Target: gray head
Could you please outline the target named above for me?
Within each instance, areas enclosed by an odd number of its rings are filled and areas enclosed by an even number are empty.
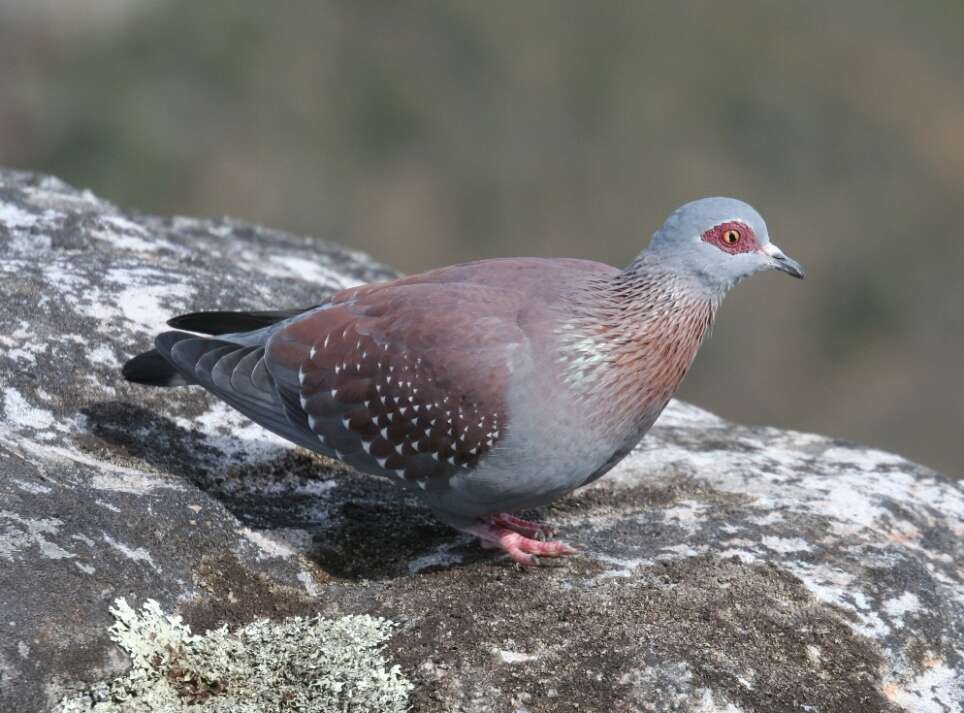
[[[710,197],[687,203],[672,213],[652,238],[649,247],[643,254],[647,262],[652,259],[675,272],[692,276],[710,291],[720,295],[740,281],[759,271],[777,269],[798,278],[804,278],[804,271],[801,265],[788,257],[770,241],[765,221],[753,207],[739,200],[721,197]]]

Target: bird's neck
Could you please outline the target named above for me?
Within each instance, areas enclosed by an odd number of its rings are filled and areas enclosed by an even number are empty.
[[[589,281],[574,295],[575,316],[562,322],[560,333],[560,359],[564,367],[564,377],[575,393],[585,393],[588,408],[600,408],[602,418],[619,420],[628,428],[647,430],[680,385],[714,319],[720,301],[685,277],[670,273],[654,264],[638,260],[627,269],[614,275]]]

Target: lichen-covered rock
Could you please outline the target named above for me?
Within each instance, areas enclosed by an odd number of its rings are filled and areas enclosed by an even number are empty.
[[[109,641],[110,604],[118,595],[156,599],[169,608],[202,592],[197,569],[226,556],[263,575],[273,598],[283,597],[286,585],[301,595],[316,589],[310,565],[276,555],[293,550],[256,527],[228,499],[213,497],[197,486],[230,471],[284,459],[288,447],[219,405],[196,394],[132,389],[117,375],[120,362],[149,343],[171,313],[209,306],[265,306],[277,295],[292,304],[312,304],[332,290],[393,274],[363,255],[235,222],[123,215],[112,206],[55,179],[0,172],[0,626],[0,710],[26,713],[47,709],[78,684],[121,674],[128,662]],[[331,475],[304,457],[301,470]],[[306,499],[320,482],[304,484]]]
[[[134,673],[128,654],[111,639],[111,606],[118,597],[180,615],[195,635],[226,636],[240,658],[249,654],[248,629],[368,614],[398,623],[372,676],[396,666],[416,685],[409,699],[415,711],[782,711],[946,713],[964,708],[964,491],[958,483],[892,455],[818,436],[731,424],[687,404],[672,404],[643,445],[609,475],[542,513],[585,553],[556,567],[523,572],[435,522],[421,506],[386,483],[288,446],[196,389],[150,390],[123,383],[118,368],[126,357],[146,347],[167,316],[195,308],[262,308],[313,304],[338,287],[392,274],[363,255],[239,223],[123,214],[108,204],[51,179],[0,171],[0,709],[29,713],[85,701]],[[199,713],[231,701],[220,686],[178,688]],[[107,710],[139,711],[137,695]],[[306,673],[305,690],[318,682]]]

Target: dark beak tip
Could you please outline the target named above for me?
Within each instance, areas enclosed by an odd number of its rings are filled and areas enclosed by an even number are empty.
[[[782,254],[775,259],[775,268],[795,278],[803,280],[806,276],[806,272],[802,265]]]

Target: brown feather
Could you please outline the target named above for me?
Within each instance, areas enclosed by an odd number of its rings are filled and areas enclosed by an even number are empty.
[[[523,296],[480,285],[455,285],[401,280],[393,283],[355,288],[336,295],[332,305],[295,321],[272,338],[268,351],[269,369],[297,375],[296,391],[308,426],[337,455],[370,472],[393,474],[429,487],[462,469],[472,469],[504,434],[508,347],[522,339],[514,315]]]

